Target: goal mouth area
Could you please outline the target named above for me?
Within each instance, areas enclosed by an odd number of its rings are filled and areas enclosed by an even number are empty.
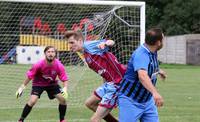
[[[69,105],[74,106],[78,106],[83,105],[85,98],[89,96],[93,89],[100,85],[102,80],[98,75],[89,70],[85,64],[83,55],[80,53],[74,53],[70,51],[69,45],[64,36],[64,32],[71,30],[78,30],[83,33],[85,40],[111,39],[115,41],[115,46],[109,49],[117,58],[120,63],[127,64],[129,58],[131,54],[136,48],[139,45],[144,42],[145,20],[145,2],[115,1],[87,1],[51,0],[0,0],[1,16],[0,26],[1,30],[0,35],[1,41],[0,50],[0,66],[3,72],[5,70],[5,78],[1,78],[2,82],[4,80],[18,84],[24,78],[24,74],[32,64],[36,62],[36,56],[39,60],[39,55],[42,51],[43,47],[51,45],[55,47],[58,51],[58,57],[65,66],[70,78],[69,97],[70,101]],[[22,51],[22,48],[31,48],[31,51]],[[17,46],[22,46],[17,52]],[[24,57],[19,57],[20,54]]]

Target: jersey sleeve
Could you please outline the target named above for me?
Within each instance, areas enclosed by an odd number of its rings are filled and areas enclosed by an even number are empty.
[[[103,49],[100,49],[98,46],[100,43],[105,42],[107,41],[104,39],[102,40],[97,40],[84,42],[83,48],[85,49],[83,50],[91,54],[95,54],[99,55],[103,54],[103,53],[108,51],[110,49],[107,47]]]
[[[26,74],[26,75],[29,79],[33,79],[34,78],[36,73],[37,73],[37,71],[39,68],[39,64],[33,64],[31,68],[31,69],[28,70]]]
[[[149,56],[147,54],[143,53],[139,54],[137,53],[133,59],[132,57],[133,63],[134,71],[137,71],[141,69],[148,71],[148,67],[150,60],[149,61]]]
[[[59,72],[58,76],[61,81],[63,81],[63,82],[68,80],[68,76],[63,65],[61,64],[59,64]]]

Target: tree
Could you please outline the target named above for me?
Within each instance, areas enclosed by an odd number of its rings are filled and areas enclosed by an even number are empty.
[[[200,33],[200,1],[198,0],[142,0],[146,2],[146,28],[149,29],[149,28],[157,26],[162,28],[166,34],[167,35],[176,35],[185,34],[196,33]]]

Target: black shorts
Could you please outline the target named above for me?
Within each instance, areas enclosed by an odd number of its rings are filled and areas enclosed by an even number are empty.
[[[40,99],[40,97],[44,90],[45,91],[46,91],[48,95],[49,99],[53,99],[56,97],[54,96],[60,93],[61,93],[61,87],[58,85],[54,85],[52,86],[32,86],[32,90],[31,95],[37,95]]]

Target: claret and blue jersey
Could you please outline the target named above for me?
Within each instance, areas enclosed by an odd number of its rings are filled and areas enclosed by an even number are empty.
[[[105,38],[104,40],[86,41],[85,41],[83,46],[84,50],[84,53],[85,59],[89,67],[104,78],[107,82],[110,82],[119,83],[122,79],[126,69],[124,65],[119,63],[117,59],[112,53],[108,51],[110,49],[107,47],[103,48],[105,49],[101,49],[97,46],[101,43],[104,42],[106,42]]]

